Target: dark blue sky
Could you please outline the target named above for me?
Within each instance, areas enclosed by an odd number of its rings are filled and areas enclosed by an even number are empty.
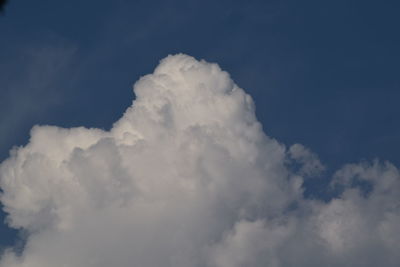
[[[25,144],[29,137],[29,129],[36,124],[49,124],[67,127],[78,126],[109,128],[132,102],[132,84],[141,76],[151,72],[160,59],[170,54],[181,52],[219,64],[229,72],[238,85],[252,95],[256,103],[257,115],[267,134],[288,145],[302,143],[318,154],[330,171],[345,163],[378,158],[391,161],[399,167],[400,161],[397,155],[400,148],[399,100],[400,96],[400,33],[400,1],[341,1],[126,1],[122,0],[108,1],[46,1],[10,0],[0,21],[0,160],[5,159],[11,146]],[[14,233],[0,225],[0,244],[11,244]]]

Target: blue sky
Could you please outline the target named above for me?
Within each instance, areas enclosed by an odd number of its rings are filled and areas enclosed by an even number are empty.
[[[37,124],[59,125],[64,127],[81,126],[109,129],[132,102],[132,84],[141,76],[151,72],[161,59],[170,54],[183,53],[218,64],[230,73],[235,82],[252,96],[256,104],[256,113],[267,134],[285,144],[302,143],[317,154],[330,171],[345,163],[378,158],[400,165],[397,152],[400,148],[400,126],[398,122],[400,91],[399,63],[400,59],[399,10],[399,1],[222,1],[44,1],[10,0],[0,21],[0,160],[6,159],[11,146],[27,144],[30,128]],[[2,244],[11,244],[15,233],[2,224],[0,231]]]

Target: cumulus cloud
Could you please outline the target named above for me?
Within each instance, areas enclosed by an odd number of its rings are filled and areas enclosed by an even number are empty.
[[[230,76],[216,65],[184,55],[175,55],[163,59],[153,73],[143,77],[134,85],[135,101],[109,131],[97,129],[77,128],[65,129],[52,126],[37,126],[32,129],[30,142],[25,146],[12,149],[10,157],[0,165],[1,200],[8,215],[7,224],[26,233],[26,242],[22,251],[18,252],[11,248],[5,251],[0,262],[0,267],[52,267],[56,266],[85,267],[133,266],[152,267],[318,266],[398,266],[400,258],[396,250],[400,244],[400,177],[398,169],[389,163],[378,162],[347,165],[335,173],[331,186],[338,189],[338,196],[327,202],[305,199],[303,181],[306,176],[318,174],[323,168],[316,155],[302,145],[294,145],[289,149],[264,133],[254,114],[253,100],[231,80]],[[294,161],[301,166],[296,170],[290,166]]]

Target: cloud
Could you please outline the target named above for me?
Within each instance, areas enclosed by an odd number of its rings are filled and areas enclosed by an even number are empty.
[[[182,267],[289,266],[397,266],[400,258],[396,250],[400,244],[400,176],[397,168],[389,163],[378,162],[346,165],[333,176],[332,187],[338,187],[338,196],[327,202],[307,199],[303,196],[305,176],[318,173],[323,168],[316,155],[302,145],[295,145],[288,149],[282,144],[265,134],[255,116],[253,100],[231,80],[230,76],[216,65],[184,55],[175,55],[163,59],[152,74],[143,77],[133,86],[136,98],[132,105],[109,131],[79,127],[67,129],[51,126],[34,126],[29,143],[24,147],[13,148],[10,157],[0,165],[1,200],[8,215],[8,224],[27,233],[26,244],[19,254],[11,248],[6,250],[0,261],[0,267],[48,267],[59,266],[82,267],[136,266],[149,267],[165,266]],[[290,166],[295,160],[301,167],[296,171]],[[363,190],[368,183],[370,190]]]
[[[307,148],[300,144],[294,144],[289,148],[288,153],[291,159],[292,158],[296,163],[297,161],[300,165],[299,173],[306,176],[315,176],[321,173],[325,168],[320,161],[317,155],[315,154]]]

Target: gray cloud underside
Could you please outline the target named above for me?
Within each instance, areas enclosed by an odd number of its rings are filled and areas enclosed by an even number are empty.
[[[183,55],[165,57],[152,74],[143,77],[133,86],[137,99],[110,131],[82,128],[65,129],[51,126],[37,126],[32,129],[30,142],[24,147],[15,148],[8,159],[0,165],[1,200],[8,215],[9,225],[27,232],[26,245],[21,253],[17,253],[11,248],[5,251],[0,262],[0,267],[111,267],[160,267],[319,266],[398,266],[400,259],[400,178],[398,169],[390,163],[373,162],[347,165],[336,172],[330,186],[341,191],[336,197],[327,202],[303,197],[303,181],[309,176],[317,176],[324,168],[317,156],[304,146],[297,144],[288,148],[266,135],[256,118],[252,98],[241,89],[218,66]],[[295,171],[291,164],[301,165]]]

